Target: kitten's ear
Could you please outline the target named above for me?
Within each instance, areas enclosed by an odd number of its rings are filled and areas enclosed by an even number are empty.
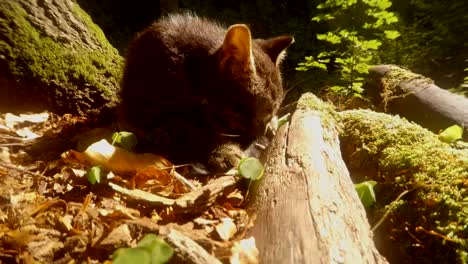
[[[252,52],[252,41],[251,34],[249,29],[246,25],[242,24],[237,24],[230,27],[226,33],[222,48],[222,53],[220,62],[220,66],[223,68],[225,63],[228,58],[233,58],[237,61],[249,68],[254,69],[254,62]]]
[[[277,37],[261,41],[260,44],[264,51],[268,54],[271,59],[277,66],[280,64],[286,53],[286,48],[290,46],[294,42],[294,38],[291,36],[280,36],[278,37]]]

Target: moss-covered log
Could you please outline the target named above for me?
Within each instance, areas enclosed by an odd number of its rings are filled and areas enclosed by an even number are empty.
[[[436,135],[418,125],[395,116],[364,110],[351,110],[338,113],[344,125],[340,135],[343,156],[356,182],[373,179],[378,182],[377,188],[377,205],[375,210],[370,210],[371,223],[376,224],[388,209],[388,216],[377,230],[378,248],[392,263],[467,263],[468,256],[468,150],[453,149],[449,144],[440,142]],[[397,199],[398,195],[408,191],[401,199]]]
[[[454,94],[438,87],[434,84],[432,80],[393,65],[379,65],[370,69],[371,85],[370,93],[375,94],[372,96],[376,101],[376,103],[381,105],[386,112],[398,114],[427,128],[436,133],[452,125],[457,124],[465,128],[468,136],[468,99],[460,95]]]
[[[364,209],[359,199],[341,156],[334,111],[332,106],[323,102],[311,94],[306,94],[300,99],[298,108],[294,113],[290,124],[282,126],[275,137],[267,153],[266,173],[258,188],[251,191],[254,201],[251,206],[257,216],[252,232],[257,242],[262,263],[388,263],[375,248],[373,237]]]
[[[102,31],[93,23],[91,19],[73,0],[0,0],[0,111],[16,111],[49,109],[59,113],[74,113],[83,114],[91,110],[99,109],[115,99],[123,64],[123,60],[116,50],[109,44]]]

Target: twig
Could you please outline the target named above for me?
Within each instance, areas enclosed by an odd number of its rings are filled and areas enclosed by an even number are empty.
[[[17,167],[13,165],[0,161],[0,166],[10,170],[14,170],[31,175],[32,176],[40,177],[44,177],[44,178],[46,177],[42,175],[35,172],[32,172],[22,168]]]
[[[193,183],[184,177],[175,170],[175,167],[173,167],[172,171],[171,169],[171,174],[178,180],[183,184],[191,190],[189,191],[195,191],[197,188]]]
[[[392,208],[390,207],[384,214],[380,220],[372,227],[371,231],[374,232],[384,221],[388,216]],[[392,203],[396,202],[402,198],[405,195],[411,191],[412,191],[416,188],[414,188],[410,190],[406,190],[401,193]]]

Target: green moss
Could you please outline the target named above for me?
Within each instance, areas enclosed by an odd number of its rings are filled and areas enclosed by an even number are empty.
[[[403,83],[413,81],[418,82],[414,84],[416,85],[420,83],[428,84],[432,84],[433,82],[432,80],[423,76],[401,68],[397,66],[391,66],[391,70],[383,77],[381,81],[382,85],[382,93],[381,95],[383,99],[384,110],[387,111],[387,107],[389,102],[394,99],[404,97],[408,95],[409,93],[402,90],[399,86]]]
[[[102,32],[76,4],[74,9],[86,22],[90,29],[102,45],[103,50],[91,50],[77,44],[65,44],[58,41],[37,31],[26,18],[28,14],[16,1],[2,1],[2,12],[0,22],[1,34],[7,38],[0,42],[0,53],[6,61],[10,69],[19,81],[38,80],[45,84],[55,83],[67,85],[68,84],[89,86],[94,87],[108,95],[112,94],[108,87],[118,87],[123,61],[116,51],[108,42]]]
[[[333,105],[323,101],[311,93],[303,94],[298,102],[297,108],[302,109],[310,109],[316,111],[318,111],[321,118],[322,125],[326,128],[336,128],[336,124],[335,120],[337,120],[338,116],[335,109]]]
[[[351,171],[358,171],[367,179],[373,179],[380,183],[381,188],[378,201],[380,206],[377,210],[377,218],[381,216],[387,208],[391,208],[391,215],[387,221],[391,235],[407,252],[408,256],[413,256],[412,238],[407,234],[410,232],[421,241],[422,245],[427,252],[427,261],[434,259],[442,260],[446,255],[458,256],[458,260],[466,262],[468,246],[468,205],[468,150],[454,149],[449,145],[438,140],[436,135],[418,125],[394,116],[363,110],[353,110],[338,113],[345,127],[341,135],[343,154]],[[413,190],[411,194],[396,203],[392,202],[403,190]]]

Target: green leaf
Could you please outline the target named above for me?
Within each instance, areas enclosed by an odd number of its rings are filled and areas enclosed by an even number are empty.
[[[370,67],[368,64],[360,63],[359,63],[355,65],[354,70],[361,74],[368,74],[368,71]],[[364,59],[366,58],[362,58],[360,59]]]
[[[400,34],[398,31],[394,30],[385,30],[384,33],[386,38],[394,40],[393,39],[399,38]]]
[[[378,183],[375,181],[367,181],[357,184],[355,184],[355,188],[362,203],[363,203],[364,207],[369,207],[375,203],[376,201],[375,193],[374,190],[374,186]]]
[[[120,132],[115,132],[112,136],[112,145],[117,144],[123,148],[127,150],[132,150],[137,144],[137,140],[136,136],[132,133],[130,132],[122,131]]]
[[[319,40],[323,40],[329,42],[333,44],[336,44],[341,43],[341,38],[335,34],[331,32],[327,32],[326,34],[317,34],[317,39]]]
[[[440,133],[438,137],[442,142],[451,143],[457,140],[462,138],[463,134],[463,128],[457,125],[454,125],[449,127]]]
[[[341,86],[333,86],[329,88],[331,89],[330,90],[334,91],[335,92],[339,92],[345,89],[345,87]]]
[[[260,161],[257,159],[252,157],[248,157],[241,160],[238,167],[239,174],[243,177],[247,179],[256,180],[258,180],[262,178],[264,173],[264,168]]]
[[[160,264],[167,263],[172,257],[174,252],[172,248],[161,238],[154,234],[151,233],[144,236],[137,245],[137,247],[145,249],[151,253],[152,263]]]
[[[348,30],[344,29],[342,31],[341,29],[338,33],[339,35],[346,38],[350,33]]]
[[[352,90],[357,93],[360,94],[361,94],[364,92],[364,88],[363,90],[362,85],[363,83],[358,82],[354,82],[352,85]]]
[[[92,166],[87,172],[87,177],[89,182],[93,185],[97,183],[100,183],[102,178],[104,177],[104,172],[102,167],[100,166]]]
[[[316,62],[313,62],[309,65],[307,66],[319,68],[325,70],[327,70],[326,64],[315,61]]]
[[[370,49],[377,50],[382,43],[378,40],[374,40],[376,39],[372,40],[366,41],[363,42],[363,46],[367,48],[368,49]]]
[[[326,21],[334,19],[334,15],[333,17],[332,15],[327,13],[328,14],[320,14],[312,18],[312,22],[313,21],[319,22],[323,20]]]
[[[168,263],[172,257],[174,252],[172,248],[161,238],[154,234],[146,234],[140,241],[135,248],[122,248],[115,251],[113,255],[113,263],[126,264],[138,263],[147,264],[161,264]]]
[[[282,116],[278,119],[278,128],[280,127],[288,121],[290,116],[290,113],[288,113]]]
[[[135,263],[144,264],[151,264],[151,256],[149,252],[144,249],[140,248],[123,248],[116,250],[113,255],[113,264],[131,264]]]
[[[341,58],[336,58],[335,61],[335,63],[340,64],[346,64],[346,63],[345,59]]]

